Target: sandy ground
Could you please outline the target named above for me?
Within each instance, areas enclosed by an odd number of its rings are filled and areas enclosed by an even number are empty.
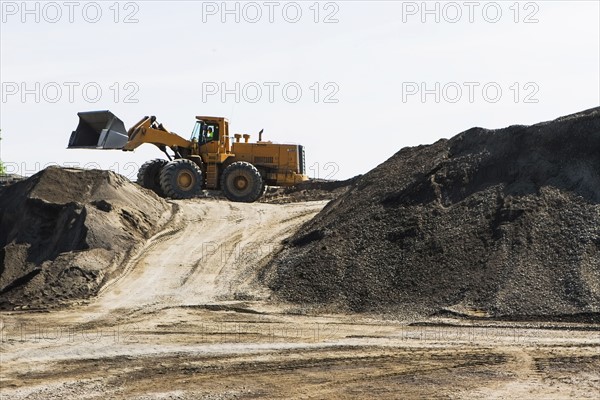
[[[597,398],[600,394],[600,326],[557,323],[519,323],[441,319],[411,321],[391,315],[313,315],[302,307],[268,302],[269,292],[254,281],[266,258],[279,247],[281,241],[322,208],[326,202],[282,204],[243,204],[214,200],[180,201],[166,229],[153,237],[139,254],[131,260],[124,275],[106,286],[96,300],[64,310],[48,312],[7,312],[0,314],[0,397],[4,399],[95,399],[118,398],[151,399],[318,398],[479,398],[518,399]]]

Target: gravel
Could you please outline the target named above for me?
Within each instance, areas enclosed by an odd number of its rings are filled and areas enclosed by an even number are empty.
[[[264,274],[267,283],[280,299],[320,308],[365,312],[390,311],[398,313],[439,314],[449,313],[482,318],[599,320],[600,307],[600,107],[531,126],[518,125],[496,130],[472,128],[448,140],[440,140],[433,144],[402,149],[384,163],[357,179],[347,191],[332,201],[312,220],[286,241],[283,250],[276,255]]]

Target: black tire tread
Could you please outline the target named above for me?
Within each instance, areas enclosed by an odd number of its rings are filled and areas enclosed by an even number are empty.
[[[187,159],[177,159],[170,162],[161,170],[160,179],[160,185],[166,196],[175,199],[183,199],[195,197],[201,193],[203,182],[202,172],[196,163]],[[178,188],[176,184],[177,174],[181,169],[187,169],[194,172],[196,176],[196,183],[195,187],[188,191],[183,191]]]
[[[250,163],[242,161],[236,161],[226,167],[221,176],[221,187],[224,194],[230,201],[241,202],[253,202],[259,199],[263,193],[264,184],[262,176],[256,167]],[[235,191],[228,187],[226,183],[229,175],[240,169],[243,169],[249,172],[254,179],[252,183],[253,185],[251,192],[244,196],[241,196],[235,193]]]
[[[137,183],[141,186],[145,188],[149,189],[153,191],[160,196],[164,198],[165,194],[160,185],[160,172],[164,166],[169,162],[163,159],[154,159],[148,161],[143,164],[138,171],[137,178]],[[151,176],[155,174],[157,176]]]

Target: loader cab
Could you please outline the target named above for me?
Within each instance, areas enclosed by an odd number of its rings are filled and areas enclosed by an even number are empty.
[[[192,141],[197,141],[200,145],[219,140],[219,123],[211,121],[197,120],[194,126],[191,138]]]

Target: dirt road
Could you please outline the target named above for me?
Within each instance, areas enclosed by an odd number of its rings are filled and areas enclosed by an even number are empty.
[[[419,321],[399,320],[396,316],[312,315],[301,307],[268,302],[269,292],[255,280],[266,258],[278,247],[281,241],[324,206],[324,202],[284,204],[243,204],[212,200],[180,201],[166,229],[154,236],[128,264],[124,275],[107,285],[92,303],[52,312],[8,312],[0,314],[0,394],[2,399],[115,398],[153,399],[318,398],[596,398],[600,393],[600,342],[598,326],[565,324],[474,322],[446,319]]]
[[[279,205],[234,203],[225,201],[178,202],[179,207],[167,229],[151,239],[138,257],[131,261],[124,276],[103,289],[95,306],[100,310],[164,308],[170,306],[180,306],[204,304],[219,300],[233,300],[237,297],[257,299],[265,295],[253,283],[264,258],[271,254],[281,241],[300,224],[314,215],[324,206],[324,202]]]

